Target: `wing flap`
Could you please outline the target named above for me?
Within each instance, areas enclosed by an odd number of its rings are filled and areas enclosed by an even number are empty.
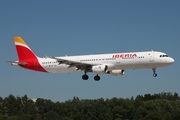
[[[69,69],[71,67],[76,67],[77,69],[78,70],[82,70],[80,71],[88,69],[89,67],[93,66],[93,64],[85,63],[77,61],[69,60],[55,57],[49,56],[47,56],[45,57],[53,59],[58,60],[56,61],[60,64],[64,64],[69,65]]]

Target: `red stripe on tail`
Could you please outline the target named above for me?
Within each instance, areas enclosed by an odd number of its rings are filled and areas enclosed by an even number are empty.
[[[19,62],[24,62],[28,64],[24,65],[18,65],[20,66],[27,69],[38,71],[43,72],[47,72],[40,64],[38,60],[38,58],[34,53],[27,45],[22,39],[21,37],[15,37],[14,40],[16,47],[17,55],[18,53]]]
[[[36,55],[29,49],[23,46],[17,45],[16,46],[17,53],[18,55],[19,61],[23,60],[32,59],[37,59]]]

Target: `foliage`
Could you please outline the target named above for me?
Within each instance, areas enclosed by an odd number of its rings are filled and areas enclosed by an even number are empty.
[[[152,94],[139,95],[134,99],[133,97],[129,99],[118,98],[106,99],[101,98],[93,100],[87,99],[80,100],[77,96],[70,100],[63,102],[53,102],[50,100],[39,98],[34,102],[33,100],[27,97],[27,95],[22,96],[22,97],[10,95],[4,98],[0,97],[0,120],[151,120],[149,119],[158,120],[175,120],[180,119],[180,98],[177,93],[171,94],[173,93],[162,93],[158,94],[150,95]]]

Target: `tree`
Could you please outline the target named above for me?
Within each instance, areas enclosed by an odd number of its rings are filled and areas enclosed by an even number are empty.
[[[50,111],[46,113],[45,116],[45,120],[60,120],[61,118],[60,117],[57,113],[53,111]]]
[[[30,120],[31,119],[31,115],[27,114],[22,114],[24,115],[19,116],[19,120]]]
[[[3,105],[2,107],[3,102],[3,98],[1,96],[0,99],[0,113],[4,114],[3,109]]]
[[[20,115],[22,114],[20,112],[21,100],[18,99],[18,101],[13,95],[9,95],[9,97],[6,97],[3,102],[2,105],[4,113],[9,116]]]
[[[19,120],[19,117],[17,116],[10,116],[10,118],[9,116],[7,120]]]
[[[32,99],[28,98],[27,95],[24,95],[21,100],[21,105],[22,103],[21,108],[22,114],[32,114],[30,115],[36,114],[35,105],[35,104]]]
[[[0,114],[0,120],[7,120],[8,118],[6,115]]]
[[[128,99],[120,98],[105,99],[101,98],[92,100],[88,99],[81,100],[77,97],[75,97],[71,100],[68,100],[64,102],[53,102],[50,100],[39,98],[34,102],[29,98],[25,95],[21,97],[15,97],[12,95],[10,95],[4,99],[0,97],[0,120],[57,120],[87,120],[122,120],[120,119],[127,120],[136,119],[143,120],[150,119],[157,120],[161,119],[166,120],[176,120],[180,119],[180,98],[177,93],[171,94],[173,93],[161,93],[153,95],[149,94],[142,95],[138,95],[135,99],[133,98]]]

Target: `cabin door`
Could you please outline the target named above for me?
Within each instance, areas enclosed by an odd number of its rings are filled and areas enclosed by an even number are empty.
[[[150,58],[150,62],[154,62],[154,53],[153,50],[150,54],[149,52]]]

